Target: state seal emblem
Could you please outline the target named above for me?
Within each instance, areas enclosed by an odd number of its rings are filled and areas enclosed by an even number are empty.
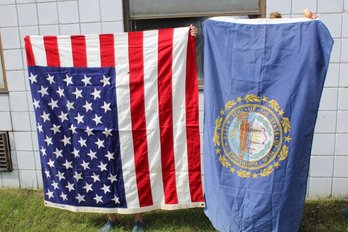
[[[261,97],[251,94],[228,101],[220,111],[215,121],[215,126],[213,140],[216,155],[218,155],[221,165],[230,170],[230,172],[235,173],[242,178],[255,178],[269,176],[276,168],[280,167],[282,161],[286,160],[288,153],[288,148],[290,140],[290,131],[291,125],[288,117],[284,117],[284,113],[276,100],[269,100],[266,96]]]

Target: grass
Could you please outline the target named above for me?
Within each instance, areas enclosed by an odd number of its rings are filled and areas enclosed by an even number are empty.
[[[42,191],[6,189],[0,189],[0,231],[62,231],[66,232],[75,231],[98,231],[105,222],[106,218],[103,214],[81,213],[73,213],[68,211],[46,207],[43,206]],[[340,200],[328,199],[323,199],[319,200],[312,200],[306,202],[301,228],[301,232],[348,232],[348,219],[340,215],[339,212],[342,207],[348,207],[348,202]],[[147,226],[147,231],[164,232],[178,231],[182,232],[205,231],[215,231],[209,221],[205,216],[202,209],[187,209],[189,210],[166,211],[156,211],[145,214]],[[132,215],[120,216],[121,225],[113,231],[130,231],[132,227]]]

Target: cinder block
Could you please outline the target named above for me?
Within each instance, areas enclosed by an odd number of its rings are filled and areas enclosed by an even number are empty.
[[[101,17],[100,16],[100,11],[99,0],[91,0],[87,1],[78,1],[79,9],[80,22],[99,22]]]
[[[348,156],[348,134],[336,134],[336,142],[335,151],[336,155],[343,155]]]
[[[321,13],[334,13],[338,12],[339,13],[343,12],[344,6],[344,1],[342,0],[329,0],[331,1],[323,0],[318,0],[318,12]]]
[[[315,155],[332,155],[334,154],[335,146],[335,142],[334,144],[335,139],[335,135],[333,134],[315,134],[314,137],[312,148],[312,154]]]
[[[16,131],[31,131],[31,126],[30,121],[29,112],[12,112],[11,115],[13,126],[13,130]]]
[[[59,22],[62,23],[77,23],[79,22],[78,13],[78,5],[77,1],[66,1],[62,2],[58,2],[58,8]]]
[[[303,10],[306,8],[312,11],[312,12],[316,12],[317,6],[317,0],[293,0],[288,2],[292,2],[292,13],[297,13],[303,15]]]
[[[326,26],[329,30],[331,34],[331,36],[335,38],[339,38],[341,37],[342,25],[342,14],[335,14],[331,13],[329,14],[320,14],[320,19]]]
[[[101,13],[102,22],[103,21],[112,21],[123,20],[123,8],[122,1],[106,0],[102,0],[104,1],[100,1]]]
[[[38,12],[39,22],[41,25],[48,24],[56,24],[58,23],[57,4],[56,2],[50,2],[48,3],[39,3],[37,4]]]
[[[345,199],[348,195],[348,178],[334,178],[333,180],[333,184],[332,195],[336,197],[345,197]]]
[[[338,89],[336,88],[324,88],[321,99],[319,110],[337,110]]]
[[[328,71],[327,73],[325,82],[324,87],[338,87],[339,82],[340,64],[336,63],[331,63],[330,62]]]
[[[310,179],[309,177],[309,182],[308,197],[311,198],[323,197],[327,197],[331,195],[331,191],[332,179],[330,178],[319,178],[311,177]]]
[[[80,24],[81,28],[81,34],[100,34],[101,32],[101,25],[98,21],[98,23],[82,23]]]
[[[348,177],[348,156],[336,156],[334,160],[334,177]]]
[[[18,24],[16,6],[14,5],[1,5],[0,8],[0,27],[6,27],[17,26]]]
[[[32,151],[17,151],[17,155],[18,167],[20,170],[35,170],[35,163],[34,156]]]
[[[37,179],[37,175],[35,170],[19,170],[20,182],[21,188],[37,189],[38,187]]]
[[[17,8],[19,21],[19,25],[22,26],[38,25],[38,20],[37,13],[36,4],[17,4]]]
[[[313,156],[311,157],[310,172],[310,177],[332,177],[333,165],[333,156]]]
[[[338,111],[337,114],[337,133],[348,133],[348,111]]]
[[[3,49],[7,49],[20,48],[20,43],[19,32],[17,27],[13,27],[11,28],[1,28],[1,37]]]
[[[315,129],[315,133],[333,133],[335,132],[336,118],[336,111],[319,111],[318,115]]]

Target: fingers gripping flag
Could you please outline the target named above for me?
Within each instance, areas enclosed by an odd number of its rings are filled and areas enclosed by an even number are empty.
[[[319,104],[333,41],[326,27],[319,20],[299,19],[275,19],[239,20],[219,18],[205,21],[204,28],[205,49],[204,54],[204,96],[205,110],[204,151],[206,214],[218,231],[249,232],[298,232],[299,228],[306,191],[310,156],[314,130]]]
[[[70,36],[29,36],[25,38],[29,78],[36,116],[45,200],[45,205],[82,212],[127,213],[142,212],[157,209],[174,209],[204,206],[201,179],[198,110],[198,89],[196,72],[194,39],[189,35],[189,28],[177,28],[152,31],[102,35]]]

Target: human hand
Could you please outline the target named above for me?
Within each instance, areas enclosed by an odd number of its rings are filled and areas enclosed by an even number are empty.
[[[191,24],[190,27],[190,35],[194,37],[196,37],[198,33],[198,31],[197,27],[196,27]]]
[[[318,18],[318,16],[310,11],[306,8],[303,12],[304,12],[304,17],[307,18],[314,19]]]

